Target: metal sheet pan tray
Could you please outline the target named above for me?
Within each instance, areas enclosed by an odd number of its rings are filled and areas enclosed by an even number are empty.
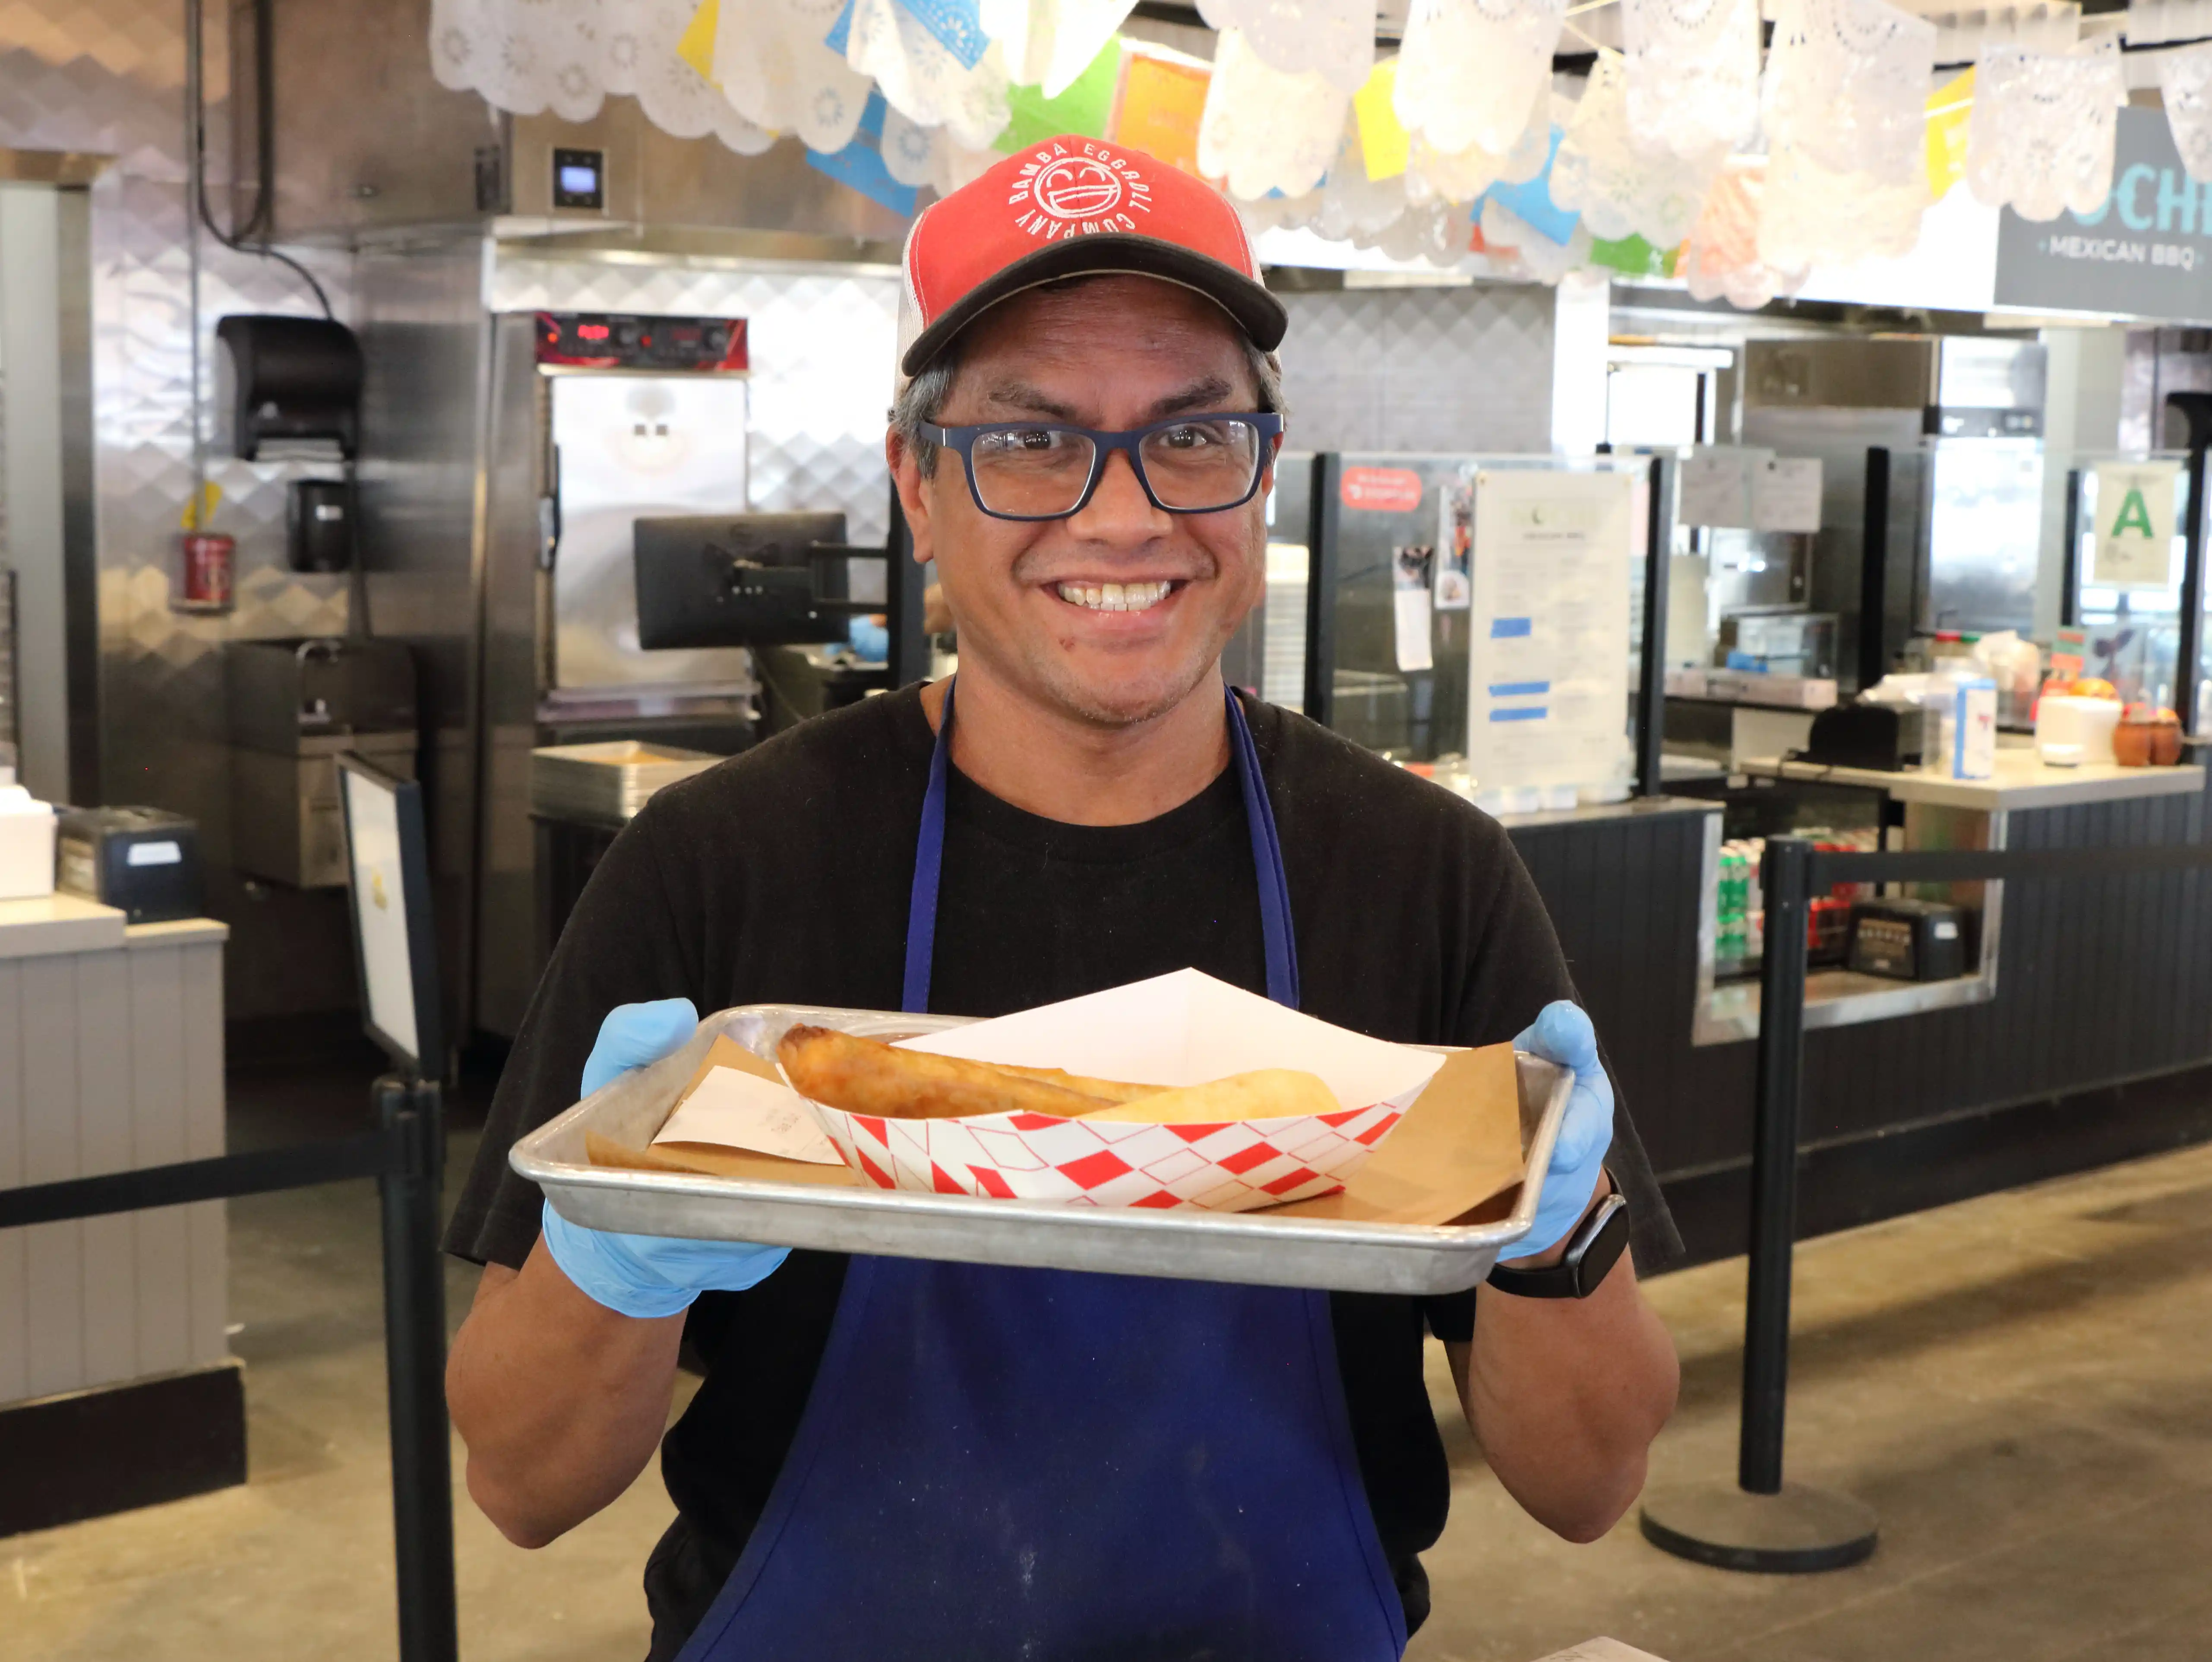
[[[889,1039],[963,1025],[965,1018],[783,1006],[745,1006],[709,1016],[691,1042],[661,1062],[618,1079],[521,1139],[509,1154],[514,1171],[538,1185],[561,1215],[580,1225],[620,1232],[967,1262],[1401,1294],[1437,1294],[1471,1288],[1486,1276],[1501,1250],[1524,1237],[1534,1218],[1540,1185],[1523,1183],[1510,1215],[1494,1221],[1433,1227],[1183,1209],[1101,1208],[868,1188],[768,1181],[593,1166],[585,1153],[587,1130],[636,1148],[647,1143],[720,1034],[768,1058],[787,1027],[800,1021]],[[1572,1086],[1571,1072],[1524,1053],[1516,1053],[1522,1139],[1529,1171],[1546,1170]]]
[[[547,818],[580,819],[617,825],[626,824],[659,789],[713,767],[725,758],[705,752],[628,740],[539,747],[531,752],[530,783],[532,812]]]

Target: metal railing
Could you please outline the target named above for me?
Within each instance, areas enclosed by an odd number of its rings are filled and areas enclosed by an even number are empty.
[[[444,1143],[442,1100],[438,1083],[387,1075],[374,1086],[379,1129],[328,1141],[0,1190],[0,1228],[17,1227],[374,1177],[380,1187],[400,1659],[404,1662],[453,1662],[458,1653],[448,1431],[442,1387],[446,1339],[443,1269],[438,1241]]]
[[[1784,1449],[1804,1065],[1807,937],[1812,897],[1844,883],[2021,881],[2212,868],[2212,845],[1868,853],[1820,850],[1802,837],[1769,838],[1761,870],[1767,947],[1762,965],[1752,1170],[1752,1205],[1737,1478],[1733,1488],[1715,1482],[1683,1485],[1647,1495],[1640,1520],[1646,1537],[1667,1550],[1702,1562],[1744,1570],[1793,1573],[1844,1567],[1871,1554],[1877,1523],[1872,1512],[1848,1496],[1784,1482]]]

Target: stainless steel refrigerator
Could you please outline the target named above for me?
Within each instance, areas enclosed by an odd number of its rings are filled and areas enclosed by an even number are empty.
[[[2040,343],[2016,337],[1829,336],[1747,342],[1741,441],[1823,461],[1821,523],[1804,583],[1806,609],[1839,615],[1838,666],[1848,687],[1880,676],[1913,636],[1941,630],[2032,631],[2041,537],[2045,354]]]

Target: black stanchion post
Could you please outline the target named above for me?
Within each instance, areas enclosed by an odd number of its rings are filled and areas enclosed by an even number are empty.
[[[888,678],[893,690],[927,677],[932,656],[925,624],[927,571],[915,563],[911,540],[895,480],[890,484],[885,585]]]
[[[1665,661],[1672,534],[1674,522],[1669,495],[1674,472],[1667,457],[1654,455],[1649,462],[1644,613],[1640,640],[1640,669],[1636,733],[1638,795],[1654,796],[1664,794],[1663,770]]]
[[[446,1330],[442,1265],[438,1247],[443,1151],[442,1104],[439,1083],[386,1075],[374,1087],[380,1122],[395,1148],[394,1167],[380,1177],[389,1409],[401,1662],[455,1662],[458,1650],[447,1421],[443,1396]]]
[[[1878,446],[1867,449],[1863,503],[1860,602],[1857,649],[1857,685],[1862,691],[1874,686],[1888,671],[1888,648],[1885,629],[1888,606],[1888,535],[1892,456],[1888,447]]]
[[[2062,627],[2079,626],[2080,514],[2082,470],[2077,467],[2068,470],[2063,498],[2059,623]]]
[[[1340,454],[1316,454],[1312,461],[1309,527],[1309,569],[1304,674],[1304,715],[1322,726],[1333,725],[1337,624],[1337,581],[1339,560],[1340,493],[1343,468]]]
[[[1752,1208],[1739,1458],[1739,1485],[1750,1494],[1773,1495],[1780,1491],[1796,1199],[1796,1158],[1802,1115],[1803,1016],[1809,922],[1808,842],[1779,837],[1768,843],[1764,869],[1765,943],[1756,1082]]]
[[[2185,417],[2188,435],[2187,504],[2173,704],[2185,734],[2195,734],[2203,730],[2208,715],[2198,709],[2197,697],[2202,673],[2201,629],[2205,603],[2205,559],[2207,457],[2212,447],[2212,392],[2179,392],[2166,394],[2166,407]]]
[[[1783,1481],[1783,1455],[1803,1061],[1803,1020],[1814,847],[1801,838],[1770,839],[1763,868],[1765,926],[1752,1180],[1752,1215],[1738,1476],[1735,1485],[1712,1482],[1653,1489],[1645,1497],[1639,1522],[1646,1538],[1667,1551],[1704,1563],[1751,1572],[1802,1573],[1846,1567],[1865,1560],[1875,1545],[1876,1521],[1870,1509],[1847,1495]]]

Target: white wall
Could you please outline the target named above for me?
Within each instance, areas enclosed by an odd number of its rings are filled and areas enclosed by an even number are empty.
[[[60,391],[58,202],[52,187],[0,184],[0,462],[7,502],[5,560],[17,573],[17,647],[22,752],[21,781],[45,801],[68,801],[69,760],[64,587]]]

